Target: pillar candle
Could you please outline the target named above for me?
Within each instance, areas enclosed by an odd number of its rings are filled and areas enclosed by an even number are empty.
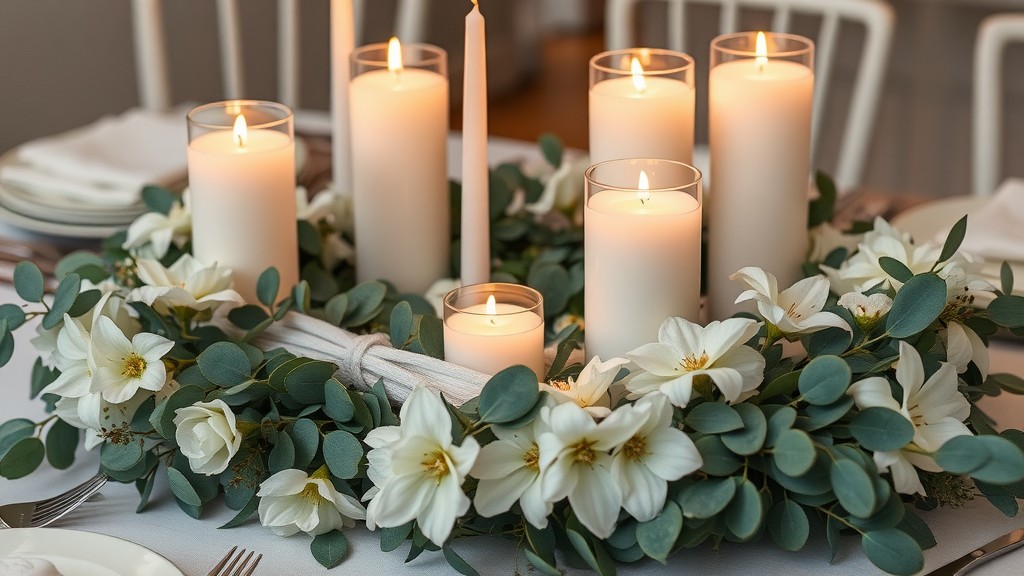
[[[660,158],[692,164],[694,120],[693,60],[687,55],[674,51],[639,48],[607,52],[596,55],[590,62],[589,123],[591,160],[595,164],[609,160],[628,158]]]
[[[289,290],[298,280],[298,257],[295,189],[294,146],[291,111],[281,104],[255,101],[229,101],[200,106],[189,113],[188,166],[192,213],[192,246],[194,257],[206,264],[216,263],[232,269],[235,289],[250,303],[258,303],[255,290],[258,277],[268,267],[275,266],[280,274],[280,291]]]
[[[603,360],[622,355],[644,344],[657,341],[659,327],[667,317],[678,316],[697,322],[700,300],[701,173],[688,165],[672,161],[631,159],[611,161],[593,166],[586,173],[587,201],[584,214],[585,256],[585,352],[588,359],[599,355]]]
[[[425,45],[400,46],[393,38],[390,50],[383,44],[363,46],[352,53],[353,75],[350,86],[354,220],[357,278],[359,282],[382,279],[389,281],[401,292],[423,293],[439,278],[450,276],[450,219],[446,151],[448,124],[448,87],[445,52],[437,47]]]
[[[462,287],[449,292],[444,299],[444,336],[445,360],[487,374],[493,374],[512,365],[521,364],[531,368],[540,380],[545,376],[543,303],[541,295],[537,291],[525,286],[499,283],[486,283]]]
[[[707,285],[711,319],[724,319],[740,309],[733,302],[745,287],[728,277],[745,266],[758,266],[777,276],[781,290],[802,278],[801,267],[806,255],[813,80],[813,43],[804,37],[780,34],[765,34],[759,51],[755,33],[740,33],[717,37],[712,44],[712,65],[709,81],[709,119],[712,183],[709,204],[708,280]]]
[[[473,8],[465,19],[465,43],[463,107],[461,241],[461,278],[464,285],[488,282],[490,277],[489,190],[487,139],[487,81],[485,35],[485,23],[478,6],[477,0],[473,0]]]
[[[331,103],[332,125],[332,177],[334,184],[338,189],[347,193],[351,193],[351,140],[349,122],[349,100],[350,56],[354,46],[354,21],[352,0],[331,0]]]

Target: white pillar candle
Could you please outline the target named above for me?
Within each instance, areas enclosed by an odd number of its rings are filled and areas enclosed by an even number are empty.
[[[232,269],[235,289],[249,302],[258,303],[255,290],[258,277],[268,267],[276,267],[280,275],[280,292],[286,291],[299,281],[295,189],[295,158],[291,110],[280,104],[256,101],[227,101],[196,107],[188,115],[189,132],[188,165],[192,215],[192,246],[194,257],[207,264],[217,263]]]
[[[350,85],[354,205],[357,279],[361,282],[382,279],[390,281],[401,292],[424,293],[437,279],[450,275],[450,219],[446,153],[446,140],[448,128],[448,87],[445,51],[434,46],[414,45],[402,47],[393,38],[390,51],[385,44],[363,46],[352,53],[353,75]]]
[[[595,164],[609,160],[629,158],[661,158],[692,164],[694,120],[694,64],[692,58],[683,53],[657,49],[628,49],[601,53],[592,58],[590,65],[589,120],[591,161]]]
[[[599,356],[604,359],[623,355],[644,344],[657,341],[659,327],[668,317],[679,316],[694,322],[698,319],[700,296],[701,194],[701,175],[694,167],[673,161],[632,159],[611,161],[593,166],[586,173],[587,201],[584,214],[585,240],[585,351],[588,358]]]
[[[445,360],[487,374],[494,374],[507,367],[519,364],[529,367],[541,379],[545,376],[543,302],[540,293],[526,286],[497,283],[484,283],[456,289],[448,293],[444,300],[444,338]]]
[[[461,232],[460,276],[464,285],[489,282],[490,276],[489,199],[489,183],[487,141],[487,81],[485,35],[485,23],[476,0],[473,0],[473,8],[465,19],[465,52],[464,65],[462,165]]]
[[[331,103],[332,125],[332,178],[335,186],[343,192],[351,193],[351,145],[349,105],[350,56],[354,46],[354,20],[352,0],[331,0]]]
[[[724,319],[740,309],[733,303],[744,287],[728,277],[745,266],[758,266],[777,276],[781,290],[802,278],[801,265],[806,255],[812,105],[813,93],[813,42],[803,37],[768,33],[758,51],[755,33],[742,33],[717,37],[712,44],[712,64],[709,81],[709,114],[712,190],[710,194],[707,290],[711,319]]]

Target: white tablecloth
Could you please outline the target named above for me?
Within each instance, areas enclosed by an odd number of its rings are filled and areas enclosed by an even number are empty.
[[[217,529],[235,514],[222,506],[212,506],[200,520],[191,519],[177,508],[162,475],[146,512],[135,514],[138,498],[134,485],[110,484],[103,489],[104,501],[88,503],[55,526],[111,535],[141,544],[170,559],[188,576],[202,576],[233,545],[254,548],[265,555],[257,575],[289,575],[326,573],[309,555],[307,537],[278,538],[255,521],[231,530]],[[708,543],[696,549],[683,551],[664,566],[652,561],[622,567],[621,574],[668,575],[682,572],[707,575],[760,574],[855,576],[881,573],[866,560],[855,537],[845,535],[836,565],[828,565],[828,548],[820,526],[803,551],[791,554],[775,547],[767,538],[752,544],[723,543],[717,551]],[[1024,526],[1024,519],[1005,517],[984,501],[976,501],[960,511],[942,510],[924,514],[940,545],[924,553],[928,570],[961,555],[1003,533]],[[408,545],[393,553],[380,552],[377,535],[360,526],[347,532],[351,547],[348,558],[334,574],[454,574],[440,555],[427,553],[409,564],[403,564]],[[30,344],[31,331],[22,328],[17,334],[17,348],[11,363],[0,371],[0,423],[15,417],[43,418],[43,403],[28,400],[28,380],[35,354]],[[46,466],[26,478],[13,481],[0,478],[0,503],[46,497],[91,477],[98,467],[98,452],[80,452],[74,466],[62,472]],[[495,536],[457,541],[454,548],[484,575],[503,575],[526,572],[527,563],[513,542]],[[993,345],[993,370],[1024,374],[1024,346],[999,341]],[[1020,575],[1021,553],[996,559],[976,570],[978,576]],[[1004,400],[996,403],[1020,423],[1024,410],[1018,397],[1016,404]],[[0,286],[0,302],[20,302],[9,286]],[[583,573],[568,569],[569,574]]]

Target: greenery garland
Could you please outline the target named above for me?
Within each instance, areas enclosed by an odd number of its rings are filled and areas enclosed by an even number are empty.
[[[15,267],[15,290],[29,305],[0,304],[0,364],[12,358],[14,330],[38,318],[31,389],[54,414],[41,422],[18,418],[0,425],[0,474],[10,479],[28,475],[46,459],[56,468],[70,467],[79,441],[100,449],[100,469],[117,481],[137,484],[143,510],[161,469],[180,508],[194,518],[218,498],[238,513],[227,528],[258,517],[277,534],[310,533],[312,554],[324,567],[339,565],[348,549],[343,530],[361,519],[380,530],[382,551],[393,551],[411,539],[408,559],[439,549],[452,567],[464,574],[477,573],[452,548],[457,537],[502,533],[517,539],[529,563],[544,574],[558,574],[555,551],[602,574],[614,574],[616,561],[660,560],[708,541],[748,541],[767,533],[783,550],[800,550],[813,529],[824,529],[835,558],[841,531],[859,534],[866,557],[887,573],[913,574],[923,567],[922,550],[936,543],[917,510],[962,503],[980,493],[1005,514],[1014,515],[1024,494],[1024,432],[999,432],[974,403],[985,394],[1024,393],[1024,379],[988,372],[986,342],[999,328],[1024,333],[1024,298],[1012,294],[1013,274],[1005,264],[999,289],[976,280],[973,259],[958,252],[967,221],[958,222],[942,247],[919,246],[880,220],[862,237],[829,228],[835,189],[823,175],[811,212],[815,249],[806,280],[780,292],[773,277],[753,267],[736,273],[760,312],[702,326],[668,318],[658,340],[619,359],[570,364],[579,342],[583,281],[578,182],[556,139],[544,137],[540,147],[549,165],[531,176],[525,167],[505,163],[491,173],[491,215],[496,277],[530,284],[545,295],[545,316],[566,326],[548,332],[559,351],[542,386],[528,369],[513,366],[492,377],[477,399],[456,407],[429,389],[417,389],[396,415],[381,383],[363,391],[338,378],[338,365],[252,345],[253,339],[291,311],[308,314],[356,332],[389,332],[393,346],[441,358],[441,326],[427,297],[398,294],[383,281],[354,285],[346,257],[345,202],[337,195],[299,202],[303,281],[287,294],[277,295],[277,271],[267,270],[257,283],[260,305],[243,303],[230,287],[230,272],[193,261],[189,254],[187,202],[159,188],[144,191],[151,212],[106,242],[103,254],[73,253],[58,265],[59,286],[48,296],[40,269],[26,261]],[[459,186],[453,185],[453,236],[457,231]],[[981,294],[991,299],[984,310],[973,305]]]

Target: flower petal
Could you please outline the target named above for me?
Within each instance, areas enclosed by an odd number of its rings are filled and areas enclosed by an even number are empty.
[[[595,466],[578,475],[579,481],[575,488],[569,495],[569,501],[575,514],[582,524],[593,534],[599,538],[604,539],[610,537],[614,531],[615,525],[622,502],[622,494],[618,485],[608,470],[600,466]]]

